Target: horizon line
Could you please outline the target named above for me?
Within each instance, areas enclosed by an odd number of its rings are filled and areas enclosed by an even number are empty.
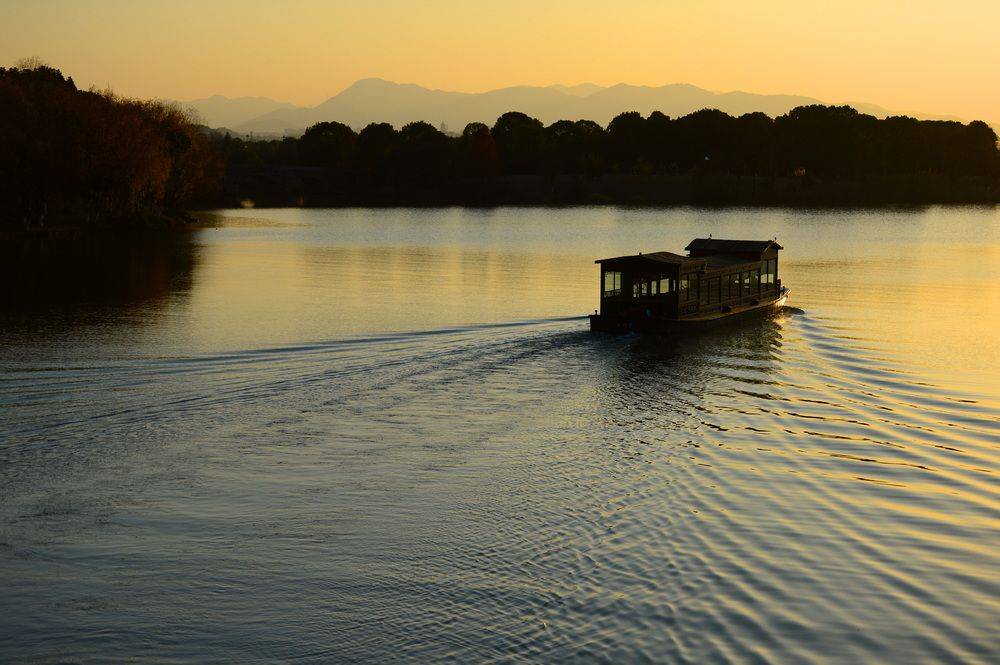
[[[848,100],[830,101],[808,95],[784,92],[780,93],[756,92],[744,89],[720,90],[703,87],[693,83],[671,82],[655,85],[634,84],[622,81],[611,84],[603,84],[586,81],[574,84],[556,83],[541,85],[519,84],[503,86],[475,92],[428,87],[422,83],[397,81],[379,76],[366,76],[357,79],[337,92],[312,105],[304,105],[263,95],[243,95],[232,97],[219,93],[191,99],[177,99],[170,97],[155,97],[160,100],[187,104],[219,98],[229,101],[235,101],[251,99],[264,100],[281,104],[287,104],[296,109],[314,109],[365,81],[377,81],[398,86],[414,86],[430,92],[473,96],[520,88],[543,90],[561,87],[570,88],[592,85],[601,89],[593,93],[581,96],[564,93],[571,98],[585,99],[598,92],[618,87],[623,87],[654,90],[673,86],[694,88],[714,95],[743,94],[765,97],[794,97],[811,100],[816,103],[831,106],[850,106],[857,110],[858,105],[878,108],[889,116],[907,116],[919,119],[934,119],[959,121],[965,123],[980,120],[1000,130],[1000,119],[973,118],[949,113],[898,110],[884,106],[879,103],[860,100]]]

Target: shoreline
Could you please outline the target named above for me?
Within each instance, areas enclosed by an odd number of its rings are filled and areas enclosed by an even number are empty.
[[[201,222],[194,216],[195,210],[175,213],[159,215],[149,215],[103,220],[97,223],[71,224],[62,219],[56,223],[43,225],[15,226],[0,226],[0,241],[8,239],[50,239],[71,240],[82,235],[88,236],[105,234],[120,237],[131,235],[143,235],[151,233],[184,231],[194,229]]]
[[[212,213],[221,210],[274,210],[295,209],[312,210],[335,209],[381,209],[392,210],[405,208],[426,209],[457,209],[483,210],[513,208],[562,210],[581,208],[661,209],[665,210],[686,208],[700,210],[753,209],[757,210],[780,209],[809,211],[899,210],[917,210],[935,207],[959,208],[963,207],[992,208],[1000,206],[1000,201],[949,201],[943,202],[856,204],[800,204],[778,203],[638,203],[597,202],[589,203],[539,203],[525,202],[484,204],[444,203],[343,203],[317,204],[279,203],[257,203],[246,205],[223,203],[208,205],[192,210],[193,215]],[[197,222],[190,229],[199,227]]]
[[[536,208],[559,210],[578,208],[672,209],[683,208],[706,210],[759,209],[779,209],[807,211],[827,211],[888,210],[911,211],[936,207],[959,208],[997,208],[1000,203],[975,201],[961,202],[942,202],[857,204],[719,203],[623,203],[611,202],[589,203],[535,203],[527,202],[484,204],[442,203],[352,203],[310,204],[283,203],[246,205],[219,203],[212,204],[189,211],[187,218],[158,225],[141,226],[105,224],[97,225],[58,225],[20,229],[8,228],[0,230],[0,242],[19,240],[58,240],[63,241],[104,236],[114,237],[119,239],[131,236],[140,237],[156,234],[172,234],[197,230],[201,228],[212,228],[212,224],[205,222],[200,216],[224,210],[243,210],[249,214],[256,210],[302,209],[307,210],[340,209],[385,209],[416,208],[420,209],[451,208],[473,209]]]
[[[219,195],[201,203],[205,207],[422,207],[447,206],[490,207],[523,205],[564,207],[589,205],[662,206],[706,206],[844,208],[966,204],[1000,205],[1000,180],[988,177],[890,176],[847,178],[733,176],[710,174],[682,175],[649,175],[609,174],[593,176],[531,175],[410,180],[371,179],[315,167],[242,167],[230,170],[223,179]]]

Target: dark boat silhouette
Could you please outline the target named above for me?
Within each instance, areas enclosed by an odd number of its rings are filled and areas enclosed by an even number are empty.
[[[769,314],[784,306],[789,290],[781,284],[778,272],[778,254],[782,247],[774,240],[759,241],[714,239],[710,237],[692,240],[686,247],[687,256],[665,251],[595,260],[601,267],[600,310],[589,317],[592,331],[693,331],[740,319]]]

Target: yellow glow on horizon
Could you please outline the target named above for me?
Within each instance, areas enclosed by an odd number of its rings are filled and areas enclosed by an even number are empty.
[[[446,0],[417,3],[398,0],[289,0],[281,3],[258,0],[142,0],[50,0],[46,2],[0,0],[0,22],[6,35],[0,42],[0,64],[35,54],[74,77],[80,85],[109,86],[126,95],[188,99],[212,95],[269,97],[305,105],[316,105],[358,79],[373,76],[448,90],[481,91],[507,86],[589,82],[649,85],[684,82],[712,89],[809,95],[829,102],[866,101],[907,113],[939,113],[1000,122],[1000,38],[1000,4],[994,0],[955,2],[946,6],[890,0],[826,2],[763,0],[759,3],[631,0],[621,2],[520,0],[486,4]]]

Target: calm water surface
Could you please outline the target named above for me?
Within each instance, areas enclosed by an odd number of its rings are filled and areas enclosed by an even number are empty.
[[[0,662],[196,661],[557,661],[994,663],[1000,661],[1000,463],[1000,210],[966,207],[879,211],[545,209],[445,210],[260,210],[205,213],[203,229],[166,238],[65,243],[7,242],[0,252],[5,290],[0,314]],[[597,307],[596,257],[683,247],[692,237],[779,237],[790,308],[777,318],[686,341],[589,334],[582,316]]]

